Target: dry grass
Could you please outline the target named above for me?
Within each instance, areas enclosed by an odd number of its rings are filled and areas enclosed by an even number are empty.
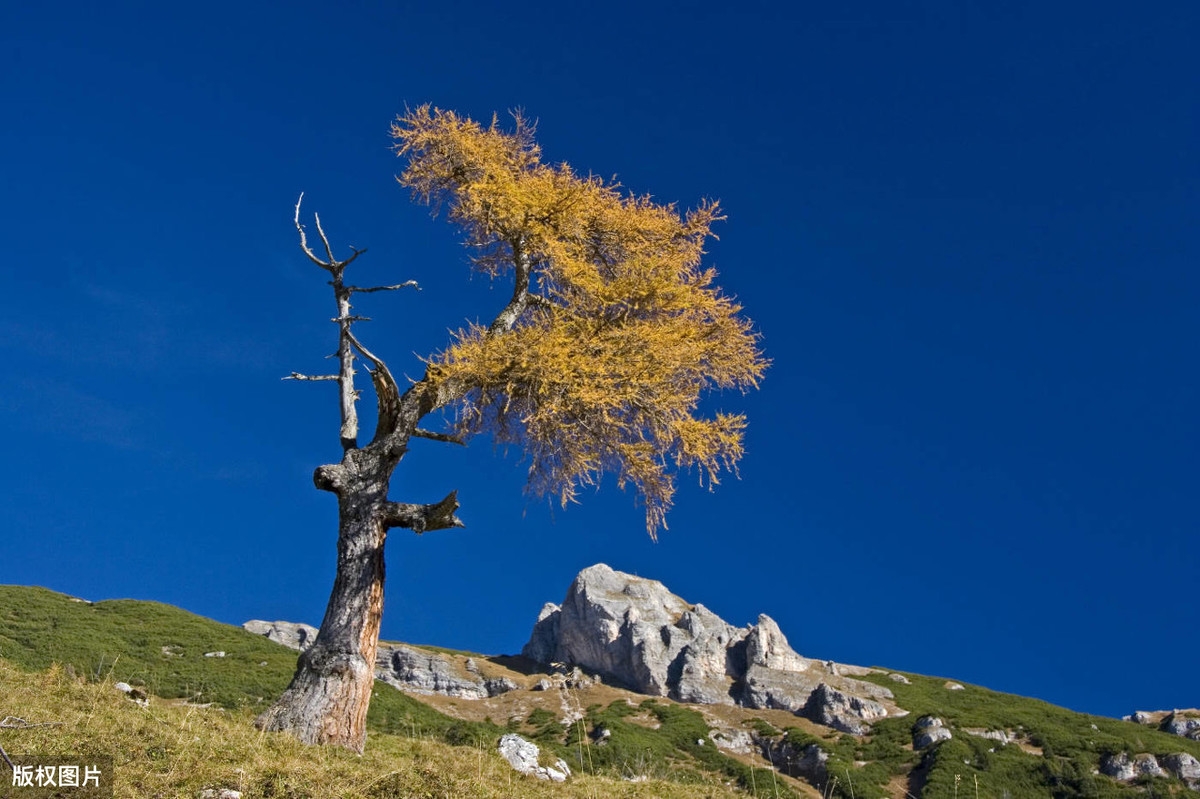
[[[195,797],[203,788],[224,787],[240,790],[247,797],[345,797],[349,799],[472,797],[495,799],[502,797],[657,797],[685,799],[744,796],[723,784],[689,785],[654,781],[634,783],[580,774],[564,785],[553,785],[516,774],[494,751],[450,746],[440,742],[373,734],[362,757],[343,750],[307,747],[283,735],[262,733],[254,729],[249,715],[151,698],[149,708],[139,707],[107,682],[87,683],[70,677],[58,667],[32,675],[0,660],[0,715],[17,716],[30,722],[60,722],[59,726],[0,731],[0,744],[11,754],[43,756],[113,756],[117,797]]]

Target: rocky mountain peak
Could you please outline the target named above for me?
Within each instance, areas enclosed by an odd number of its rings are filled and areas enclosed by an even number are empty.
[[[903,712],[891,704],[892,692],[875,684],[851,678],[869,672],[866,668],[814,661],[795,652],[776,622],[764,614],[747,627],[735,627],[700,604],[692,604],[668,590],[661,582],[619,572],[602,563],[582,570],[573,581],[561,605],[544,605],[522,654],[538,663],[575,666],[638,692],[692,703],[725,704],[788,710],[850,732],[863,733],[869,720]]]

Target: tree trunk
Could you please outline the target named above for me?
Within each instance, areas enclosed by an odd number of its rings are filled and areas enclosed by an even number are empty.
[[[301,654],[291,684],[275,704],[256,719],[256,726],[266,731],[286,731],[308,744],[334,744],[362,753],[366,738],[366,717],[375,677],[375,663],[383,605],[385,524],[380,512],[386,491],[386,478],[383,486],[372,486],[373,490],[339,490],[339,532],[337,573],[325,615],[313,645]]]

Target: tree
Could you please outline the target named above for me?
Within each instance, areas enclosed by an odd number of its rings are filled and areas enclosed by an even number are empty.
[[[301,655],[290,687],[256,722],[265,730],[286,730],[308,743],[335,744],[362,751],[382,611],[385,534],[397,527],[423,532],[460,526],[456,491],[431,505],[389,501],[389,481],[414,436],[461,443],[478,432],[520,447],[529,459],[529,491],[571,503],[578,488],[614,473],[619,486],[633,485],[644,504],[649,535],[664,527],[678,471],[695,467],[711,486],[722,470],[733,470],[742,453],[743,416],[719,413],[707,419],[697,415],[700,396],[706,388],[755,388],[767,364],[740,306],[714,286],[715,271],[701,267],[703,247],[721,213],[715,201],[686,212],[623,193],[620,186],[542,162],[531,124],[517,113],[511,132],[425,105],[398,118],[392,128],[397,154],[407,161],[399,182],[461,229],[477,269],[495,278],[512,274],[513,294],[489,325],[469,325],[442,351],[426,359],[424,376],[401,393],[387,365],[355,335],[351,301],[356,293],[400,289],[414,284],[361,288],[345,283],[345,270],[362,252],[338,261],[316,217],[324,258],[311,249],[296,204],[295,219],[302,251],[329,274],[338,309],[338,375],[291,375],[298,380],[335,380],[340,387],[342,461],[315,469],[314,484],[338,497],[339,516],[337,573],[325,615],[313,645]],[[370,443],[358,445],[354,360],[368,363],[379,414]],[[447,432],[428,431],[419,424],[437,410],[451,425]]]

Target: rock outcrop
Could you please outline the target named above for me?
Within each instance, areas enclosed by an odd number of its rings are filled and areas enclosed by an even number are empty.
[[[447,656],[407,646],[380,643],[376,658],[376,678],[399,689],[427,695],[438,694],[464,699],[480,699],[493,697],[518,688],[517,684],[507,678],[489,679],[481,675],[473,659],[468,658],[462,669]],[[296,650],[307,649],[316,637],[317,629],[309,625],[282,621],[268,622],[253,620],[243,624],[244,629]]]
[[[486,679],[468,667],[465,674],[446,658],[438,654],[401,645],[380,645],[376,660],[376,678],[401,689],[423,694],[436,694],[465,699],[480,699],[493,697],[515,689],[518,685],[506,678]]]
[[[745,629],[733,626],[702,605],[690,603],[670,592],[662,583],[619,572],[601,563],[583,570],[573,582],[562,605],[543,606],[522,654],[541,664],[572,664],[637,692],[700,704],[736,704],[751,708],[786,710],[859,735],[866,731],[868,721],[889,715],[890,690],[848,676],[869,674],[869,669],[807,659],[794,651],[776,622],[764,614]]]
[[[243,629],[255,634],[264,636],[271,640],[293,649],[301,651],[306,650],[314,641],[319,629],[307,624],[282,621],[269,622],[258,620],[252,620],[246,622],[242,625]]]

